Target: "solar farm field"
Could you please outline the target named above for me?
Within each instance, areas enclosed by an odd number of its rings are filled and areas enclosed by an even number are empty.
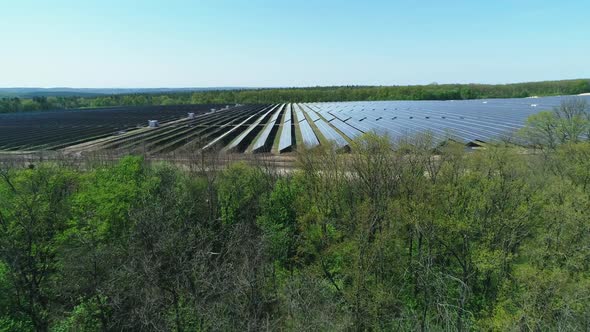
[[[64,150],[68,151],[107,150],[123,152],[140,152],[152,154],[189,153],[202,149],[216,149],[231,153],[264,153],[281,154],[291,152],[302,146],[312,148],[330,141],[340,148],[346,148],[354,138],[368,132],[388,135],[393,141],[411,135],[428,132],[438,141],[452,139],[469,145],[492,141],[513,133],[523,126],[528,116],[543,110],[550,110],[561,103],[563,97],[474,100],[460,101],[390,101],[315,103],[260,105],[194,105],[110,108],[9,114],[0,114],[0,151],[23,151]],[[148,126],[148,120],[157,120],[159,125],[153,128]],[[583,97],[590,102],[590,96]]]
[[[39,112],[0,114],[0,151],[16,151],[55,150],[76,144],[119,134],[146,126],[148,120],[156,119],[161,123],[166,123],[187,116],[187,113],[204,114],[214,108],[220,108],[220,105],[182,105],[176,106],[122,107],[76,110],[63,110]]]
[[[307,109],[315,112],[347,138],[353,138],[365,132],[373,131],[382,135],[387,135],[394,140],[420,133],[428,132],[438,141],[450,139],[465,143],[490,142],[513,134],[518,130],[523,127],[528,117],[541,111],[550,110],[560,105],[563,99],[572,96],[559,96],[555,97],[512,99],[467,100],[461,101],[387,101],[332,103],[315,103],[302,105]],[[583,98],[590,102],[590,96],[577,97]]]

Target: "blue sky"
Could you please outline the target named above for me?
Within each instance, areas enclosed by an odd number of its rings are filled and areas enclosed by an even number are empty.
[[[590,1],[531,1],[527,0],[461,1],[400,1],[390,0],[348,1],[318,0],[314,1],[210,0],[126,1],[2,0],[0,10],[0,87],[26,86],[115,87],[305,86],[328,85],[391,85],[466,82],[498,83],[590,77]]]

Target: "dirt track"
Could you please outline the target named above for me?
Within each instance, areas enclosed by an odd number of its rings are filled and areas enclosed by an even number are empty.
[[[197,167],[200,165],[207,165],[219,167],[223,167],[235,162],[243,162],[254,165],[261,165],[265,167],[281,169],[293,169],[296,164],[296,154],[292,153],[287,155],[259,154],[223,153],[212,153],[210,154],[178,154],[156,155],[142,155],[148,163],[168,162],[189,167]],[[0,164],[6,164],[15,166],[26,167],[37,164],[41,162],[58,162],[64,165],[81,166],[85,164],[106,164],[115,162],[130,154],[115,153],[111,153],[107,151],[80,153],[82,152],[70,153],[59,151],[41,151],[37,152],[0,152]]]

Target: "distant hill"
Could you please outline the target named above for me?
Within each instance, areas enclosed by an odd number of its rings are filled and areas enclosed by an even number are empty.
[[[17,87],[13,88],[0,88],[0,97],[17,97],[22,98],[45,97],[94,97],[106,95],[140,94],[157,94],[180,93],[192,92],[213,91],[236,90],[250,89],[241,87],[222,87],[200,88],[70,88],[66,87],[46,88],[26,88]]]

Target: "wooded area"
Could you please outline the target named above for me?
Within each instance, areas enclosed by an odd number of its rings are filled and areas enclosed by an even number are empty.
[[[353,86],[331,87],[253,89],[205,91],[186,93],[146,94],[129,94],[94,97],[37,97],[28,99],[14,98],[0,98],[0,113],[90,107],[125,106],[194,104],[262,104],[296,102],[362,101],[381,100],[451,100],[493,98],[520,98],[534,96],[573,95],[590,92],[590,80],[586,79],[573,80],[550,81],[495,85],[477,84],[437,84],[406,86]]]
[[[428,134],[392,144],[388,138],[367,134],[356,141],[348,155],[327,146],[299,153],[297,170],[290,173],[260,165],[235,164],[220,170],[214,154],[197,156],[185,169],[165,163],[149,165],[139,156],[129,156],[114,164],[97,160],[80,168],[70,166],[67,160],[23,168],[0,166],[0,331],[78,331],[161,330],[190,331],[269,330],[553,330],[586,331],[590,325],[590,144],[582,133],[590,127],[582,106],[573,99],[539,121],[532,119],[522,137],[559,137],[554,141],[536,140],[539,153],[526,153],[508,144],[490,145],[487,149],[467,153],[464,146],[450,142],[434,148]]]

